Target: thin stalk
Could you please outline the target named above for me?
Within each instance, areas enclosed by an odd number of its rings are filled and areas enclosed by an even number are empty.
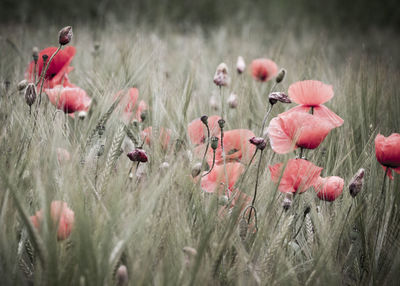
[[[260,132],[260,137],[262,137],[266,122],[272,110],[273,106],[274,105],[270,104],[268,110],[263,119],[262,126]]]
[[[221,148],[223,160],[224,170],[226,185],[227,186],[228,186],[225,191],[226,191],[226,195],[229,199],[229,183],[227,171],[226,166],[226,159],[224,147],[223,142],[223,137],[224,133],[223,132],[223,128],[219,128],[221,129]],[[222,91],[222,87],[220,85],[220,89],[221,107],[221,119],[224,120],[224,99]]]
[[[261,150],[261,155],[260,153],[259,160],[257,170],[255,186],[253,198],[251,205],[251,207],[248,219],[248,223],[250,223],[250,222],[252,211],[254,208],[256,198],[257,194],[258,185],[259,179],[259,173],[261,165],[262,158],[263,154],[263,150]]]
[[[215,163],[215,156],[216,152],[217,151],[213,150],[213,160],[212,165],[209,171],[200,177],[203,177],[207,175],[213,170]]]
[[[45,79],[46,74],[50,64],[55,56],[60,50],[62,46],[61,44],[56,51],[53,54],[47,62],[47,64],[44,71],[41,76],[38,83],[36,84],[40,83],[40,81],[42,82],[40,88],[39,97],[39,101],[38,105],[40,106],[41,102],[41,95],[43,90],[43,86]]]
[[[345,218],[342,229],[340,233],[338,243],[338,247],[336,255],[336,258],[338,258],[339,251],[340,247],[341,240],[344,229],[347,223],[347,220],[350,213],[353,205],[354,199],[353,199],[348,211]]]
[[[259,149],[257,147],[252,157],[251,158],[251,159],[246,167],[246,169],[240,179],[239,185],[238,188],[240,190],[245,177],[251,165],[251,164],[255,157]]]
[[[210,130],[208,124],[205,124],[207,129],[207,143],[205,151],[203,157],[201,165],[201,171],[204,167],[204,164],[206,156],[208,151],[210,139]]]

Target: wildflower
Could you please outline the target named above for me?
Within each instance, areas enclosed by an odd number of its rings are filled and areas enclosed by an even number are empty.
[[[393,179],[391,169],[400,174],[400,133],[392,133],[389,137],[385,137],[379,133],[375,139],[375,149],[376,157],[378,161],[383,167],[388,174],[389,178]]]
[[[188,132],[189,138],[192,144],[197,145],[205,143],[207,135],[207,131],[205,126],[204,124],[203,117],[201,118],[196,119],[189,123],[188,128]],[[218,124],[218,120],[222,118],[214,114],[214,116],[207,117],[207,122],[210,132],[210,136],[219,136],[220,134],[220,129]]]
[[[74,212],[68,208],[67,203],[60,201],[53,201],[50,206],[50,216],[52,221],[54,225],[58,226],[57,231],[57,240],[64,240],[68,238],[73,228],[74,222]],[[43,210],[35,212],[35,215],[30,217],[32,223],[36,229],[40,230],[40,227],[43,222]]]
[[[282,103],[291,103],[291,101],[290,99],[285,93],[281,92],[274,92],[270,94],[269,95],[269,101],[271,105],[273,105],[277,103],[278,101]]]
[[[337,176],[331,176],[325,178],[319,177],[316,182],[314,187],[317,193],[318,199],[328,201],[332,202],[333,201],[342,194],[344,184],[344,180],[341,178]]]
[[[69,151],[63,148],[57,148],[56,150],[58,162],[61,164],[66,162],[70,160],[71,157]]]
[[[257,147],[258,149],[263,150],[264,150],[266,146],[266,142],[264,138],[260,137],[251,137],[253,138],[249,139],[249,142]]]
[[[161,146],[165,151],[168,147],[170,141],[171,135],[171,130],[166,128],[161,128],[159,134],[158,139]],[[151,145],[154,139],[153,138],[154,134],[153,133],[153,129],[150,125],[150,127],[148,127],[141,132],[141,137],[147,145]]]
[[[322,168],[316,166],[310,162],[303,159],[290,159],[287,163],[285,169],[283,169],[284,165],[283,163],[279,163],[268,167],[271,174],[271,178],[274,183],[279,183],[278,189],[284,193],[294,193],[292,194],[302,193],[312,186],[314,186],[320,175]]]
[[[341,118],[324,105],[322,104],[328,101],[332,98],[334,94],[332,86],[323,83],[319,81],[313,80],[306,80],[304,81],[297,82],[289,86],[288,92],[290,99],[294,102],[300,105],[291,109],[284,113],[299,112],[309,113],[310,109],[313,108],[313,115],[325,120],[329,122],[332,126],[332,128],[341,126],[344,122],[342,118]]]
[[[285,77],[286,73],[286,70],[284,69],[280,69],[280,72],[279,70],[278,74],[275,79],[276,83],[279,83],[283,81]]]
[[[219,64],[216,70],[214,77],[214,83],[218,86],[226,86],[229,84],[230,78],[229,80],[228,68],[226,64],[224,63],[220,63],[222,64]]]
[[[365,170],[362,168],[361,167],[351,180],[348,187],[349,189],[350,195],[354,198],[361,190],[363,185],[364,179]]]
[[[237,71],[239,74],[243,73],[246,67],[245,61],[244,60],[242,56],[239,56],[237,60],[237,64],[236,65]]]
[[[278,69],[276,63],[269,59],[261,58],[259,59],[253,60],[250,67],[252,75],[256,80],[264,82],[268,81],[277,75]]]
[[[148,161],[148,158],[146,153],[143,149],[137,148],[136,149],[128,153],[127,155],[130,160],[134,162],[140,162],[144,163]]]
[[[268,128],[268,136],[269,136],[272,149],[277,153],[282,154],[288,153],[298,147],[309,149],[314,149],[318,147],[329,133],[333,126],[324,120],[319,119],[319,118],[307,113],[294,112],[290,113],[283,113],[272,119]]]
[[[224,191],[227,187],[231,193],[236,182],[240,176],[244,171],[244,165],[239,163],[227,163],[226,166],[228,181],[227,183],[224,171],[224,165],[215,166],[209,174],[202,178],[201,183],[201,187],[205,192],[212,193],[216,192],[219,194],[225,194]]]
[[[130,88],[127,90],[121,90],[117,92],[114,96],[115,101],[119,96],[120,98],[119,106],[121,106],[123,110],[122,116],[122,120],[127,124],[132,121],[136,120],[140,122],[144,121],[146,117],[146,113],[148,108],[146,103],[142,99],[137,106],[136,103],[139,97],[139,90],[136,88]]]
[[[67,113],[72,117],[74,117],[73,113],[79,111],[88,111],[90,105],[92,100],[86,93],[84,90],[78,87],[69,87],[57,86],[50,89],[45,89],[45,93],[46,93],[51,103],[58,109],[62,110]]]
[[[238,102],[237,95],[233,93],[231,93],[227,100],[228,106],[233,109],[234,109],[238,106]]]
[[[25,99],[26,103],[30,106],[35,102],[37,96],[36,91],[35,85],[33,83],[29,83],[25,90]]]
[[[72,26],[68,26],[63,28],[59,31],[59,43],[60,45],[64,45],[68,44],[71,40],[73,36]]]

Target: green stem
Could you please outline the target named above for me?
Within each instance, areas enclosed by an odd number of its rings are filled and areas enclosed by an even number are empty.
[[[250,222],[252,211],[254,207],[257,194],[258,185],[259,179],[259,173],[261,165],[262,158],[263,154],[263,150],[261,150],[261,155],[260,153],[259,160],[257,170],[255,186],[253,198],[251,205],[253,207],[250,210],[249,216],[248,219],[248,223]]]
[[[272,106],[270,103],[269,108],[263,119],[262,126],[260,132],[260,137],[263,137],[263,133],[265,126],[267,120],[269,115],[270,115],[271,111],[272,111],[273,105]]]
[[[206,156],[208,151],[210,138],[210,130],[208,124],[205,124],[207,129],[207,143],[205,151],[203,157],[201,165],[201,171],[204,167],[204,164]]]

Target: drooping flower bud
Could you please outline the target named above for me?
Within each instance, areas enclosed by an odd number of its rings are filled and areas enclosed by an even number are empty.
[[[148,161],[148,158],[146,152],[142,149],[137,148],[137,149],[134,150],[128,153],[127,155],[130,160],[134,162],[140,162],[144,163]]]
[[[87,116],[87,112],[85,111],[80,111],[78,114],[78,118],[82,120],[84,120]]]
[[[229,79],[228,68],[226,64],[224,63],[220,63],[222,64],[219,64],[216,70],[214,77],[214,83],[218,86],[226,86],[228,85],[230,80]]]
[[[216,98],[214,97],[216,96],[211,96],[209,102],[209,104],[211,108],[212,109],[216,111],[218,110],[219,106]]]
[[[192,169],[191,172],[192,177],[194,178],[198,176],[200,174],[202,165],[199,161],[198,163],[195,164]]]
[[[282,68],[278,73],[278,74],[275,80],[276,80],[276,83],[279,83],[283,81],[285,77],[286,73],[286,70]]]
[[[124,286],[128,284],[128,274],[127,269],[125,265],[120,265],[116,273],[116,277],[117,285],[120,286]]]
[[[39,51],[38,47],[33,47],[32,52],[32,57],[35,63],[37,63],[39,56]]]
[[[269,101],[271,105],[273,105],[279,101],[279,102],[286,103],[291,103],[291,101],[289,97],[285,93],[281,92],[274,92],[269,95]]]
[[[291,193],[286,193],[285,197],[282,203],[282,206],[285,211],[286,211],[291,207],[293,198],[293,194]]]
[[[239,56],[237,60],[237,64],[236,65],[237,71],[239,74],[243,73],[246,67],[245,62],[242,56]]]
[[[238,106],[238,102],[237,95],[233,93],[231,93],[227,100],[228,106],[233,109],[234,109]]]
[[[197,250],[191,247],[187,246],[182,249],[184,254],[184,261],[186,266],[189,266],[193,261],[197,254]]]
[[[208,124],[208,116],[206,115],[202,115],[204,116],[200,116],[202,117],[200,118],[203,124],[207,126]]]
[[[23,91],[27,86],[28,85],[28,81],[27,80],[23,80],[19,82],[17,86],[17,90],[19,91]]]
[[[251,137],[253,138],[249,139],[249,142],[257,147],[257,149],[264,150],[266,146],[266,142],[264,138],[260,137]]]
[[[72,28],[71,26],[67,26],[63,28],[62,28],[59,33],[59,43],[60,45],[64,45],[68,44],[71,40],[73,35]]]
[[[219,138],[214,136],[212,137],[211,138],[211,147],[214,151],[215,150],[218,148],[218,142]]]
[[[349,189],[350,194],[353,198],[362,190],[362,186],[363,186],[365,170],[362,168],[361,167],[351,180],[348,187]]]
[[[30,107],[35,101],[37,96],[36,92],[36,88],[34,84],[33,83],[29,83],[26,88],[25,91],[25,98],[26,102]]]

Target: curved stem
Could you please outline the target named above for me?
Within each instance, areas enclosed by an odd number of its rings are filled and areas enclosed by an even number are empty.
[[[270,113],[271,113],[273,105],[272,106],[270,103],[269,108],[263,119],[262,126],[260,132],[260,137],[262,137],[266,122]]]
[[[259,150],[257,147],[246,168],[246,169],[240,179],[239,185],[238,188],[240,190],[245,177],[250,167],[252,162],[254,159],[256,155],[258,150]]]
[[[205,124],[207,129],[207,143],[205,151],[203,157],[201,165],[201,170],[203,169],[206,156],[208,151],[210,138],[210,130],[208,124]]]
[[[341,239],[343,232],[347,222],[347,220],[353,205],[353,201],[355,200],[352,200],[352,202],[346,215],[343,226],[341,232],[339,236],[338,245],[337,253],[336,254],[336,259],[338,256],[340,247]]]
[[[213,150],[213,162],[211,167],[209,171],[200,177],[203,177],[207,175],[213,170],[215,163],[215,156],[216,152],[217,151]]]
[[[253,207],[250,210],[250,211],[248,219],[248,223],[249,223],[251,218],[252,210],[254,207],[255,202],[257,194],[258,185],[259,179],[259,173],[262,159],[263,151],[262,149],[260,154],[259,159],[257,170],[255,186],[253,198],[251,205]]]
[[[221,148],[223,160],[224,170],[226,185],[227,186],[225,191],[226,193],[226,195],[229,199],[229,180],[226,167],[226,159],[223,141],[223,135],[224,135],[223,131],[223,127],[219,129],[221,129]],[[224,99],[222,91],[222,87],[220,86],[221,107],[221,119],[224,120]]]

